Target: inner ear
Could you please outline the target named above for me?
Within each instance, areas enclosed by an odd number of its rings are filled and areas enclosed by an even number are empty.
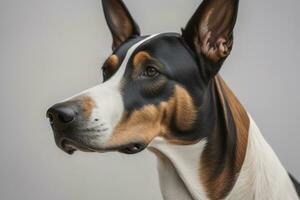
[[[138,26],[135,22],[130,13],[125,5],[122,0],[102,0],[103,8],[106,20],[110,30],[113,38],[113,42],[112,49],[115,50],[123,43],[131,37],[140,35],[140,30]]]
[[[215,64],[219,65],[218,67],[220,68],[223,62],[231,52],[233,41],[233,30],[236,22],[238,7],[239,0],[204,0],[197,10],[188,23],[186,27],[183,31],[183,37],[189,46],[198,54],[204,55],[206,59]]]

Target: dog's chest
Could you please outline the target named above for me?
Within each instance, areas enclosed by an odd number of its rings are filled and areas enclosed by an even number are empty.
[[[261,134],[252,118],[249,133],[249,139],[247,149],[247,154],[242,168],[234,186],[231,191],[225,199],[230,200],[242,199],[245,200],[279,200],[283,199],[290,200],[298,200],[296,192],[286,171],[273,151]],[[154,152],[158,158],[158,166],[160,185],[164,200],[208,200],[207,194],[201,182],[199,171],[201,167],[201,155],[206,144],[205,140],[190,146],[183,146],[171,145],[162,139],[157,139],[151,145],[150,150]]]
[[[194,200],[191,196],[190,192],[188,190],[182,180],[177,173],[176,169],[174,167],[170,161],[166,159],[164,160],[159,159],[158,162],[158,167],[160,186],[161,190],[164,200]]]
[[[161,190],[165,200],[204,200],[208,199],[204,190],[201,184],[200,179],[199,173],[200,165],[201,153],[205,147],[206,141],[204,140],[194,145],[185,146],[177,145],[172,145],[168,143],[162,139],[157,139],[151,143],[150,150],[156,154],[158,158],[158,167],[160,184]]]

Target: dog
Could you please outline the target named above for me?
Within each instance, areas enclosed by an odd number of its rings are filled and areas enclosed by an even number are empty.
[[[142,36],[139,28],[122,0],[102,0],[105,17],[113,38],[112,53],[103,65],[103,83],[85,91],[51,107],[47,112],[54,134],[56,145],[70,155],[77,150],[88,152],[105,152],[116,151],[127,154],[135,154],[147,149],[154,153],[158,159],[158,167],[161,190],[164,200],[254,200],[299,200],[300,185],[284,168],[279,160],[260,132],[253,120],[218,73],[224,62],[231,52],[233,44],[233,30],[237,19],[239,0],[204,0],[189,21],[181,33],[164,33]]]

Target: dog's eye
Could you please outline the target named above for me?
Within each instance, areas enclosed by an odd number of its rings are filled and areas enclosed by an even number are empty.
[[[161,73],[157,70],[158,69],[152,66],[148,66],[144,72],[143,71],[143,76],[152,78],[155,77]]]

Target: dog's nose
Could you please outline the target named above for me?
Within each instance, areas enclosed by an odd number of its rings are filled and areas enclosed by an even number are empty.
[[[65,128],[75,120],[77,112],[76,110],[76,106],[71,105],[68,103],[69,104],[63,103],[59,104],[57,104],[50,108],[47,112],[47,116],[52,126],[57,129],[63,129]]]

